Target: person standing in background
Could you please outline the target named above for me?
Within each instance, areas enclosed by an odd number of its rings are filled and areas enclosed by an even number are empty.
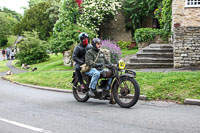
[[[10,60],[10,48],[6,48],[6,52],[7,60]]]
[[[6,52],[5,49],[2,50],[3,60],[5,60],[5,56]]]
[[[11,51],[11,60],[14,60],[15,53],[13,48]]]

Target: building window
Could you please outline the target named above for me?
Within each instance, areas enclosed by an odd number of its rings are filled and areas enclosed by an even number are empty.
[[[186,0],[185,8],[186,7],[200,7],[200,0]]]

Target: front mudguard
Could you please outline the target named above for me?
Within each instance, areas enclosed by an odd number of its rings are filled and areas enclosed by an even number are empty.
[[[119,80],[122,78],[126,77],[129,78],[135,78],[135,75],[129,74],[123,74],[119,76]],[[118,82],[116,78],[115,79],[113,82],[111,89],[113,91],[115,84]]]
[[[114,88],[118,81],[117,82],[118,79],[115,78],[112,84],[111,89],[111,98],[110,102],[111,104],[115,104],[116,103],[114,97]],[[135,75],[129,74],[123,74],[119,76],[119,81],[120,79],[125,77],[130,78],[135,78]]]

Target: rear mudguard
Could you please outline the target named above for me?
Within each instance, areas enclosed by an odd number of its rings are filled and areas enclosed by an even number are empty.
[[[75,72],[73,72],[73,76],[72,77],[73,79],[71,83],[74,83],[77,79],[78,78]]]

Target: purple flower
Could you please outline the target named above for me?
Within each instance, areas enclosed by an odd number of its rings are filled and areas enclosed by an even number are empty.
[[[122,55],[121,50],[120,48],[115,41],[106,40],[102,40],[102,48],[104,48],[110,50],[111,54],[111,59],[112,63],[116,63],[119,61],[117,60],[121,58],[121,53]]]

